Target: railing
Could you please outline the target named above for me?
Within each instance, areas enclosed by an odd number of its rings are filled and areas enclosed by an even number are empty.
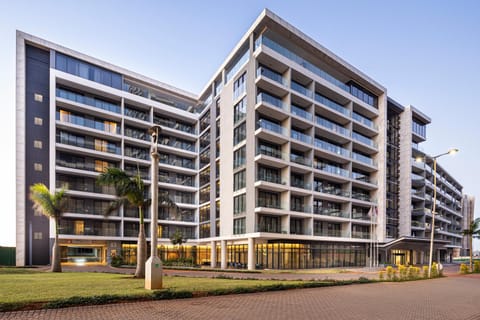
[[[315,207],[314,205],[313,209],[313,213],[316,214],[328,216],[332,217],[345,218],[350,218],[350,214],[347,212],[343,212],[339,209],[326,208],[320,207]]]
[[[377,126],[374,125],[373,121],[355,112],[352,112],[352,119],[364,125],[373,129],[378,130]]]
[[[346,149],[336,145],[317,138],[316,138],[314,143],[315,147],[340,155],[345,157],[349,157],[351,152]]]
[[[376,184],[375,181],[371,180],[372,179],[368,176],[360,173],[354,172],[352,172],[351,177],[351,178],[355,180],[364,182],[374,184]]]
[[[378,144],[373,141],[373,140],[355,132],[352,132],[352,138],[357,141],[374,148],[378,148]]]
[[[63,114],[61,110],[59,113],[57,110],[57,115],[56,120],[65,123],[69,123],[94,129],[114,134],[120,134],[120,125],[114,122],[106,121],[101,121],[89,119],[73,114],[67,113]]]
[[[350,131],[347,129],[328,120],[319,116],[316,116],[316,123],[319,125],[332,131],[340,134],[344,136],[350,136]]]
[[[300,141],[307,144],[311,144],[312,142],[312,137],[298,131],[292,129],[291,132],[291,138],[296,139],[294,140]]]
[[[371,218],[368,214],[360,213],[353,213],[352,211],[352,219],[357,220],[368,221],[372,220],[372,216]]]
[[[340,231],[329,231],[327,232],[314,232],[314,236],[332,237],[342,237],[342,236]]]
[[[348,109],[324,96],[317,93],[315,93],[315,101],[316,101],[348,117],[350,117],[350,112]]]
[[[301,156],[294,154],[290,154],[290,161],[295,163],[307,166],[311,166],[311,160],[303,156]]]
[[[154,119],[154,123],[163,126],[176,130],[191,134],[196,134],[196,131],[194,126],[181,123],[174,120],[173,120],[162,118],[155,116]]]
[[[334,166],[327,164],[316,162],[318,163],[314,163],[314,168],[322,171],[337,175],[343,176],[348,178],[350,174],[349,171],[339,167]]]
[[[311,190],[312,188],[311,184],[309,183],[294,181],[292,181],[291,184],[292,187],[300,188],[302,189]]]
[[[352,159],[356,160],[371,166],[376,166],[376,165],[373,159],[369,157],[363,155],[355,152],[352,152]]]
[[[292,205],[291,207],[291,211],[306,213],[311,213],[312,211],[311,207],[306,205],[300,205],[302,206],[296,205]]]
[[[264,155],[288,161],[288,154],[280,151],[281,150],[271,149],[273,148],[266,149],[259,146],[257,149],[257,155],[261,154]]]
[[[281,184],[285,185],[286,183],[282,181],[281,177],[280,175],[264,174],[266,173],[259,172],[257,175],[257,181],[263,181],[277,184]]]
[[[310,98],[313,98],[313,92],[302,85],[293,81],[291,83],[291,88],[292,90]]]
[[[366,239],[370,239],[371,235],[369,232],[352,231],[352,238]]]
[[[270,224],[267,224],[263,225],[256,225],[256,232],[260,232],[277,233],[285,233],[287,232],[282,232],[281,228],[276,226],[268,225]]]
[[[111,112],[120,113],[121,109],[119,105],[104,101],[100,99],[89,97],[84,96],[80,94],[63,89],[57,88],[56,91],[56,97],[62,98],[91,106]]]
[[[270,202],[272,201],[267,201],[266,199],[262,199],[260,198],[257,200],[256,207],[260,207],[278,209],[282,209],[281,203],[280,202],[276,203]]]
[[[314,191],[339,196],[346,197],[350,197],[350,192],[342,190],[343,189],[324,187],[320,187],[318,188],[314,188]]]
[[[352,193],[351,197],[355,199],[370,202],[371,200],[371,199],[369,195],[357,192],[352,192]]]
[[[312,114],[306,111],[305,110],[294,105],[291,105],[290,110],[291,114],[298,116],[307,120],[312,121],[313,119],[313,118]]]
[[[280,125],[274,123],[270,121],[264,119],[260,119],[257,123],[257,129],[260,128],[266,129],[266,130],[274,132],[281,135],[288,136],[288,130]]]
[[[272,105],[278,108],[283,110],[287,110],[286,106],[281,99],[275,97],[264,92],[262,92],[257,95],[257,103],[262,102],[264,102]]]
[[[259,66],[261,67],[257,68],[257,74],[256,72],[257,77],[264,76],[274,81],[283,85],[286,85],[286,81],[283,79],[282,75],[270,69],[263,66]]]

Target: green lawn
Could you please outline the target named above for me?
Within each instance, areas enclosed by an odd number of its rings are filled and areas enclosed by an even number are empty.
[[[151,292],[144,289],[144,279],[135,279],[128,275],[100,273],[72,273],[68,272],[56,273],[43,272],[28,269],[0,268],[0,303],[21,303],[44,302],[76,296],[88,297],[102,295],[110,295],[147,296]],[[239,287],[250,287],[270,285],[282,283],[287,284],[299,283],[301,281],[255,280],[242,280],[180,277],[164,277],[164,288],[176,291],[186,290],[193,291],[207,291],[217,289],[225,289]]]

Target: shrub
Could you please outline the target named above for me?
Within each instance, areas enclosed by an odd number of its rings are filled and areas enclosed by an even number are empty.
[[[407,267],[406,267],[403,265],[399,265],[398,268],[399,276],[399,280],[401,280],[402,281],[407,279],[407,271],[408,273]]]
[[[474,262],[473,271],[475,273],[480,273],[480,261],[476,261]]]
[[[379,280],[382,281],[385,279],[385,271],[380,271],[379,274]]]
[[[431,277],[434,278],[439,277],[438,264],[434,262],[432,265],[431,270]]]
[[[113,257],[112,255],[111,262],[111,266],[114,267],[121,267],[119,266],[123,265],[123,260],[122,256],[118,255],[114,255]]]
[[[423,278],[428,278],[428,266],[423,266]]]
[[[387,278],[387,279],[391,281],[393,277],[393,274],[394,270],[392,266],[387,266],[386,270]]]
[[[469,268],[466,264],[462,263],[460,266],[460,273],[465,274],[469,273]]]

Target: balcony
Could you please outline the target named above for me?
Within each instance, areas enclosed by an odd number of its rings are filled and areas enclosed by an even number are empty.
[[[342,231],[336,230],[330,230],[328,231],[318,231],[314,232],[314,236],[331,237],[342,237],[341,232]]]
[[[352,132],[352,136],[353,140],[354,140],[361,143],[374,149],[376,149],[378,148],[378,144],[376,143],[371,139],[362,135],[357,133],[358,132]]]
[[[372,221],[372,217],[368,215],[368,213],[366,214],[362,212],[352,212],[352,219],[356,220],[367,221]]]
[[[347,212],[343,212],[339,209],[331,208],[326,208],[313,206],[313,213],[316,214],[321,215],[338,218],[343,218],[347,219],[350,218],[350,214]]]
[[[257,68],[256,76],[258,77],[263,76],[278,83],[282,85],[286,85],[286,82],[282,75],[268,68],[261,66]]]
[[[347,129],[337,124],[322,117],[318,116],[316,116],[316,123],[320,126],[336,133],[346,137],[350,137],[350,131]]]
[[[58,88],[56,90],[56,96],[60,98],[66,99],[72,101],[90,106],[107,111],[115,113],[120,114],[121,110],[120,105],[105,101],[97,98],[89,97],[67,90]]]
[[[371,179],[370,176],[363,174],[355,172],[352,172],[351,177],[353,179],[357,181],[373,184],[376,184],[376,182]]]
[[[313,118],[312,114],[305,110],[294,105],[291,105],[290,107],[290,111],[292,115],[295,115],[308,121],[312,121],[313,119]]]
[[[329,152],[335,154],[345,157],[349,157],[351,152],[346,149],[336,145],[317,138],[316,138],[314,143],[315,147]]]
[[[328,98],[320,94],[316,93],[315,94],[315,101],[329,108],[330,109],[335,111],[349,118],[350,116],[350,110]]]
[[[352,232],[352,238],[361,239],[370,239],[371,235],[369,232],[353,231]]]
[[[270,121],[264,119],[260,119],[257,123],[257,129],[264,129],[271,132],[288,137],[288,130],[280,125]]]
[[[268,94],[264,92],[262,92],[257,95],[257,103],[262,103],[270,105],[282,110],[286,111],[287,109],[286,103],[285,105],[282,100],[278,98]]]
[[[378,130],[378,128],[373,122],[373,121],[355,112],[352,112],[352,119],[357,122],[376,131]]]
[[[339,167],[323,163],[319,162],[315,162],[317,163],[314,163],[314,168],[328,173],[348,178],[350,175],[349,171]]]
[[[303,133],[292,129],[291,132],[291,138],[293,139],[309,145],[313,144],[312,143],[312,137]]]
[[[259,172],[257,175],[257,181],[263,181],[276,184],[286,185],[286,182],[282,180],[280,175],[266,174]]]
[[[313,98],[313,92],[307,88],[300,84],[294,81],[292,81],[291,84],[291,89],[297,93],[299,93],[311,99]]]
[[[302,181],[298,181],[292,180],[291,185],[291,187],[299,188],[307,190],[311,190],[312,188],[311,184]]]
[[[411,223],[411,227],[414,228],[425,229],[425,223],[423,222],[412,220]]]
[[[304,205],[291,205],[291,211],[305,213],[311,214],[312,212],[312,208],[310,206]]]
[[[360,200],[362,201],[371,202],[371,199],[369,194],[362,193],[358,192],[352,192],[351,198],[352,197],[354,199]]]
[[[342,189],[331,187],[318,187],[313,189],[315,190],[313,191],[324,193],[333,195],[338,196],[350,198],[350,192],[342,190]]]
[[[367,165],[372,167],[376,167],[376,164],[373,159],[364,155],[354,152],[352,152],[352,159]]]
[[[290,161],[294,163],[295,163],[309,167],[311,167],[312,163],[310,159],[306,158],[306,157],[295,154],[290,154]]]

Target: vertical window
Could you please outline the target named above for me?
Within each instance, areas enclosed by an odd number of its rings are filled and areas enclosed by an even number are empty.
[[[40,163],[34,163],[34,170],[39,172],[43,171],[43,165]]]
[[[41,232],[34,232],[33,236],[34,240],[42,240],[43,238],[43,233]]]
[[[246,147],[244,146],[234,152],[234,159],[233,168],[235,169],[237,168],[245,165],[246,153]]]
[[[61,110],[59,111],[60,115],[60,121],[65,122],[72,122],[70,121],[71,113],[69,111]]]
[[[234,174],[234,191],[244,188],[245,188],[246,184],[246,170],[242,170]]]
[[[39,117],[35,117],[34,120],[34,124],[37,125],[42,126],[43,124],[43,119]]]
[[[235,124],[241,121],[246,118],[246,111],[247,113],[246,106],[247,108],[246,102],[246,98],[244,98],[238,102],[234,107],[234,122]]]
[[[246,230],[245,224],[246,218],[240,218],[238,219],[234,219],[233,224],[234,222],[234,234],[243,234],[246,232],[245,228]]]
[[[95,160],[95,171],[98,172],[106,172],[104,171],[108,168],[109,164],[107,161]]]
[[[34,148],[38,149],[42,149],[43,148],[43,144],[41,140],[34,140]]]
[[[34,95],[34,100],[37,102],[43,102],[43,95],[36,93]]]
[[[236,145],[246,139],[246,123],[242,123],[234,129],[234,145]]]
[[[234,215],[236,215],[244,213],[246,210],[246,194],[240,194],[242,195],[235,196],[234,199]]]
[[[246,72],[245,72],[238,78],[235,81],[233,85],[233,98],[236,99],[246,92]]]

